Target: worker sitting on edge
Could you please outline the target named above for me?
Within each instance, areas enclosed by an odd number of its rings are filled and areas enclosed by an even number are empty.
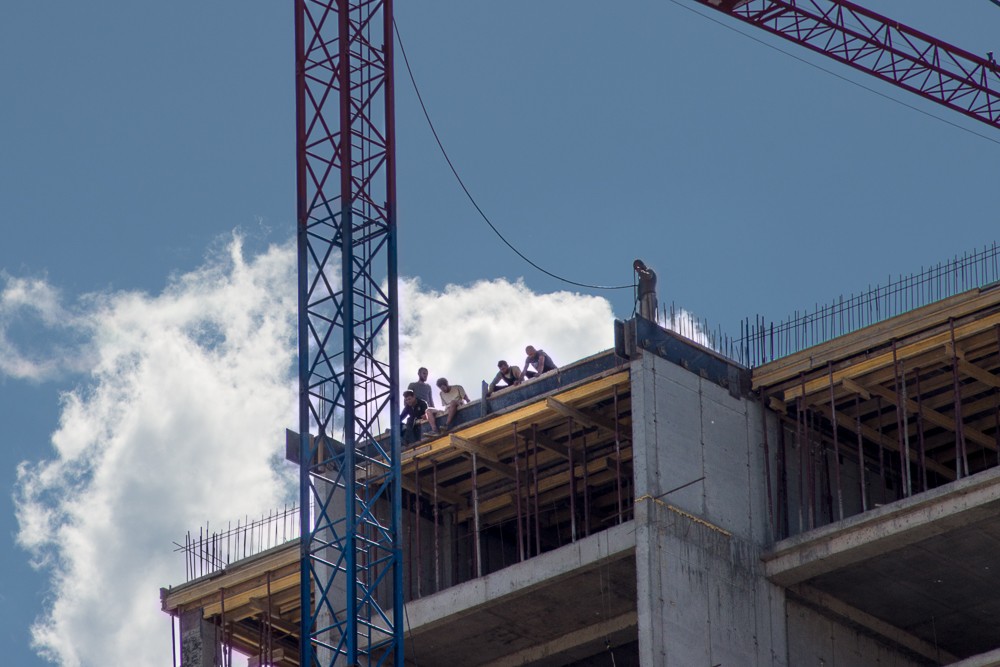
[[[520,368],[516,366],[509,366],[505,360],[500,360],[497,365],[499,370],[493,380],[489,385],[487,391],[487,396],[495,391],[498,383],[503,382],[505,386],[514,386],[520,384],[522,380],[522,376]]]
[[[471,402],[464,389],[461,385],[449,385],[448,380],[442,377],[438,379],[436,383],[440,391],[439,393],[442,409],[447,413],[447,420],[443,430],[446,431],[450,429],[458,409],[462,404]]]
[[[429,410],[426,402],[422,399],[417,397],[412,390],[406,390],[403,394],[405,406],[399,417],[402,429],[402,445],[411,444],[421,440],[420,425],[425,419],[430,426],[432,434],[437,434],[434,412]]]
[[[541,374],[558,368],[552,359],[542,350],[537,350],[529,344],[525,349],[527,357],[524,363],[523,378],[529,379]],[[528,370],[531,366],[535,367],[536,371]]]

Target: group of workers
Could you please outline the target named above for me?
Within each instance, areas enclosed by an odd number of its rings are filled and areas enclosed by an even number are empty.
[[[421,367],[418,371],[418,380],[410,383],[404,394],[404,408],[400,415],[404,444],[412,443],[421,439],[420,426],[425,420],[429,425],[433,436],[450,430],[459,406],[471,402],[462,385],[451,385],[445,377],[438,378],[436,384],[439,390],[440,408],[435,406],[431,386],[427,383],[428,369]],[[528,344],[525,349],[526,357],[523,370],[517,366],[511,366],[503,359],[497,363],[498,371],[487,389],[487,397],[500,387],[515,386],[538,375],[558,368],[547,353]],[[656,273],[637,258],[632,265],[636,276],[636,299],[640,316],[653,321],[657,320]],[[442,416],[446,416],[446,424],[438,430],[437,419]]]
[[[429,373],[427,368],[418,368],[418,379],[410,383],[403,394],[404,408],[400,415],[404,445],[421,440],[420,426],[424,420],[428,423],[432,436],[447,432],[451,427],[459,407],[471,401],[462,385],[452,384],[444,377],[437,378],[436,385],[439,390],[440,407],[435,406],[431,387],[427,380]],[[546,352],[529,345],[525,347],[526,356],[524,370],[503,360],[497,362],[498,371],[486,390],[488,396],[499,388],[518,385],[525,381],[541,374],[559,368]],[[443,416],[447,419],[445,423],[439,430],[438,419]]]

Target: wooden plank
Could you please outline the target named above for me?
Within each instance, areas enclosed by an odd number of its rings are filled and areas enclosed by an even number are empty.
[[[452,434],[449,438],[453,447],[477,456],[478,463],[495,471],[507,477],[512,480],[516,478],[516,473],[513,467],[503,463],[499,460],[495,453],[483,446],[470,440],[465,439]]]
[[[924,406],[921,411],[917,402],[907,398],[904,402],[904,409],[913,414],[921,413],[925,421],[947,429],[953,432],[957,432],[957,423],[951,418],[937,411]],[[994,439],[971,427],[963,424],[963,432],[966,439],[996,451],[997,447]],[[894,405],[900,405],[895,392],[878,385],[869,387],[869,391],[885,399]]]
[[[833,372],[833,380],[835,384],[840,383],[846,378],[855,379],[893,364],[893,353],[889,351]],[[944,348],[945,343],[950,341],[951,335],[949,330],[914,343],[897,347],[896,358],[901,361],[912,358],[935,348]],[[829,388],[830,378],[826,373],[823,376],[809,380],[805,383],[804,392],[800,383],[785,389],[783,399],[788,403],[803,395],[809,395]],[[984,319],[955,328],[956,340],[973,335],[1000,323],[1000,313],[995,313]]]
[[[529,423],[551,413],[544,400],[540,399],[535,402],[507,412],[489,416],[484,420],[465,427],[459,427],[452,433],[468,440],[474,440],[493,435],[507,429],[514,423]],[[628,370],[601,377],[568,390],[556,393],[554,397],[563,402],[569,402],[581,400],[606,392],[616,386],[627,385],[631,376]],[[455,450],[448,436],[446,435],[411,450],[404,451],[400,456],[403,467],[411,466],[415,459],[430,459],[440,456],[445,456]]]
[[[546,405],[553,410],[565,416],[573,419],[581,424],[605,430],[614,436],[616,429],[613,420],[607,419],[598,415],[584,412],[550,397],[546,399]]]
[[[421,483],[419,489],[415,481],[406,475],[402,475],[402,485],[404,489],[417,494],[429,500],[433,498],[434,493],[434,489],[426,487],[423,478],[431,478],[431,471],[427,468],[421,468]],[[443,501],[461,508],[467,506],[467,501],[465,497],[460,494],[452,492],[438,483],[437,496],[438,501]]]
[[[947,324],[950,318],[961,319],[1000,304],[1000,290],[993,288],[968,291],[869,326],[755,368],[752,375],[753,388],[757,389],[763,386],[771,386],[792,379],[802,373],[825,367],[829,361],[844,359],[890,342],[892,338],[900,339],[914,336],[922,332]]]
[[[861,430],[864,437],[873,442],[880,443],[884,447],[895,452],[899,451],[898,441],[879,434],[878,430],[862,424]],[[955,480],[955,471],[948,468],[928,458],[926,462],[927,469],[935,472],[950,480]],[[845,414],[841,411],[837,411],[837,421],[839,425],[853,432],[857,429],[856,419]],[[829,406],[824,404],[816,406],[819,411],[823,412],[826,417],[830,419],[831,413]],[[911,446],[909,458],[914,463],[919,464],[919,454]]]
[[[865,400],[870,400],[871,396],[870,392],[860,384],[849,378],[844,378],[841,383],[845,389],[855,394],[859,395]]]
[[[959,359],[959,369],[965,374],[976,379],[990,387],[1000,388],[1000,377],[964,359]]]
[[[300,544],[298,539],[277,548],[265,556],[260,555],[240,561],[220,572],[184,585],[168,590],[163,599],[163,611],[171,611],[217,593],[220,588],[232,589],[238,585],[262,578],[269,572],[274,572],[291,564],[299,563],[300,557]]]

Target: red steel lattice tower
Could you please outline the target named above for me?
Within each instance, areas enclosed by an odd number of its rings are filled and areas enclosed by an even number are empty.
[[[295,0],[296,61],[299,337],[299,432],[302,547],[300,591],[302,606],[300,665],[326,667],[334,665],[403,665],[402,574],[399,535],[401,501],[398,428],[387,438],[381,436],[399,411],[397,391],[398,357],[392,13],[392,0]]]

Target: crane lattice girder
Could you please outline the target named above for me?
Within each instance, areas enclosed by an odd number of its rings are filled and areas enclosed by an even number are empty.
[[[971,53],[845,0],[697,0],[704,4],[936,102],[994,127],[1000,128],[1000,71],[995,61]]]

